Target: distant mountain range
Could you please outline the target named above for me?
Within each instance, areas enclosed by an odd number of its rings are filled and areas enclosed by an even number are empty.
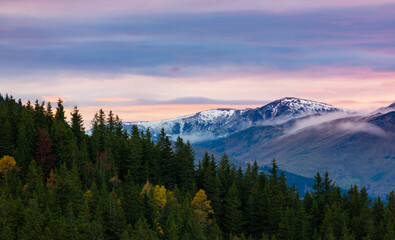
[[[351,111],[341,108],[336,107],[323,103],[295,98],[287,97],[282,99],[272,102],[262,107],[253,109],[248,108],[240,110],[234,109],[217,109],[204,111],[191,115],[173,119],[158,121],[125,122],[124,127],[129,130],[133,125],[137,125],[140,129],[145,130],[149,127],[154,137],[158,135],[163,127],[165,131],[174,141],[179,136],[186,140],[195,143],[227,137],[238,132],[255,126],[272,125],[276,125],[284,123],[290,120],[302,118],[306,116],[318,115],[326,113],[345,112],[350,113]]]
[[[205,150],[212,151],[217,154],[227,153],[233,162],[243,165],[247,162],[257,160],[260,166],[265,167],[269,166],[274,157],[282,170],[308,178],[312,178],[317,171],[329,170],[330,174],[339,186],[346,189],[352,184],[366,187],[371,195],[384,194],[395,189],[395,103],[379,109],[371,114],[358,114],[357,112],[313,101],[287,97],[270,103],[260,108],[239,110],[231,109],[220,109],[204,111],[192,115],[174,119],[152,122],[140,122],[124,123],[125,128],[129,128],[135,124],[142,130],[149,128],[155,137],[163,127],[173,140],[178,136],[191,141],[196,147],[197,155],[201,155],[200,151]]]

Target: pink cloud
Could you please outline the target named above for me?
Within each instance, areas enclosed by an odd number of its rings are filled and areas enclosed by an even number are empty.
[[[92,98],[93,101],[106,102],[130,102],[135,100],[133,98],[119,97],[98,97],[96,98]]]
[[[138,14],[145,13],[198,12],[237,11],[259,11],[276,12],[291,11],[289,12],[302,11],[308,9],[356,7],[385,4],[392,4],[394,0],[352,0],[344,1],[336,0],[332,1],[290,0],[285,0],[274,2],[271,0],[230,0],[226,1],[220,0],[198,0],[194,1],[186,0],[169,0],[165,1],[159,0],[146,1],[140,0],[134,0],[130,1],[124,0],[115,0],[111,1],[103,0],[87,0],[83,1],[73,0],[64,1],[42,0],[2,0],[0,3],[0,14],[26,16],[32,16],[41,18],[50,17],[62,17],[69,16],[86,18],[90,16],[111,15],[119,13]]]

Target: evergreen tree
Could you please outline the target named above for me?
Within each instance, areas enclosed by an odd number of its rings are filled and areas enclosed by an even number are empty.
[[[174,146],[174,158],[175,176],[176,179],[174,182],[184,190],[194,190],[193,188],[195,184],[194,156],[194,153],[192,147],[189,142],[189,141],[185,144],[182,139],[183,138],[178,137],[176,142]]]
[[[373,204],[372,211],[374,228],[373,229],[372,239],[384,239],[384,236],[386,232],[385,226],[386,226],[385,210],[385,206],[381,199],[379,195],[375,200]]]
[[[151,230],[145,218],[139,218],[134,227],[134,229],[131,235],[131,239],[140,240],[144,240],[149,239],[153,240],[158,239],[158,238],[153,230]]]
[[[7,118],[2,125],[1,127],[0,125],[0,156],[9,155],[14,155],[14,148],[13,131],[12,127],[8,119],[9,118]]]
[[[130,166],[126,166],[126,170],[131,170],[129,171],[134,174],[132,176],[135,183],[142,183],[147,180],[143,177],[143,167],[142,158],[143,152],[142,140],[140,136],[140,132],[135,124],[132,128],[130,143],[131,145],[130,147],[131,151],[130,162]]]
[[[83,145],[85,138],[85,129],[83,125],[83,121],[82,116],[79,112],[77,106],[75,106],[73,112],[69,113],[71,114],[71,129],[74,135],[74,136],[77,140],[78,147],[79,145],[80,147],[82,143]]]
[[[225,212],[223,220],[224,231],[227,232],[237,235],[241,233],[242,221],[242,214],[240,209],[241,205],[241,203],[239,195],[236,184],[234,182],[229,189],[225,201]]]
[[[143,203],[142,205],[142,200],[140,196],[140,188],[134,182],[132,178],[131,174],[128,174],[124,183],[123,190],[123,194],[122,203],[126,219],[129,224],[134,225],[137,221],[139,217],[143,216],[144,210],[142,209]]]
[[[394,239],[395,237],[395,192],[393,191],[392,191],[388,194],[387,198],[386,215],[387,224],[386,222],[386,233],[384,237],[384,239]]]
[[[105,120],[105,114],[104,112],[101,108],[98,113],[95,114],[92,124],[91,148],[91,157],[95,159],[98,155],[104,151],[105,144],[105,140],[107,131]]]
[[[31,160],[29,150],[29,144],[26,130],[25,125],[21,123],[18,127],[18,132],[16,144],[17,146],[15,156],[16,160],[22,171],[22,174],[25,175],[25,173],[26,173]]]
[[[161,179],[165,185],[170,187],[174,186],[175,182],[175,173],[176,169],[174,165],[174,158],[173,154],[172,145],[170,141],[163,128],[162,129],[157,142],[157,146],[159,151],[159,164],[161,171],[160,170],[161,175]]]

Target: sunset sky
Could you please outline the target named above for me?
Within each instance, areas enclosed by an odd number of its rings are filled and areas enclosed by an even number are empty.
[[[111,0],[60,1],[46,0],[0,0],[0,94],[8,93],[25,101],[38,99],[52,102],[61,97],[69,110],[76,104],[87,121],[91,120],[95,111],[102,107],[106,112],[111,109],[125,121],[156,120],[176,117],[207,109],[222,107],[240,108],[261,106],[271,101],[287,96],[310,99],[359,110],[368,111],[395,102],[395,0],[351,0],[347,1],[287,0],[272,1],[262,0],[152,0],[148,1],[136,0],[129,1]]]

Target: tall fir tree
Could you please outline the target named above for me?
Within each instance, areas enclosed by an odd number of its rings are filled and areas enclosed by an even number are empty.
[[[233,181],[233,183],[229,189],[226,197],[225,202],[224,216],[222,220],[223,221],[224,231],[228,233],[231,233],[237,235],[241,233],[242,227],[243,226],[242,221],[242,213],[240,209],[241,205],[241,202],[236,184]]]

